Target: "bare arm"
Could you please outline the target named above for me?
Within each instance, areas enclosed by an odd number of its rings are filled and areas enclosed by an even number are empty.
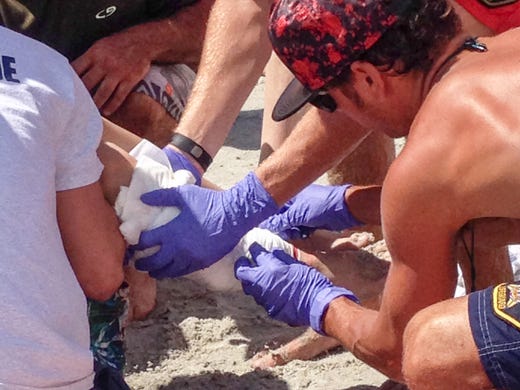
[[[71,190],[57,192],[57,216],[64,245],[72,267],[81,286],[88,297],[98,300],[106,300],[113,294],[123,281],[123,270],[122,265],[124,254],[125,243],[118,229],[119,223],[113,210],[103,197],[100,185],[97,181],[91,185]]]
[[[84,54],[73,61],[72,66],[82,79],[85,85],[91,92],[97,107],[103,110],[103,114],[110,115],[118,108],[133,88],[145,75],[154,61],[171,62],[180,62],[195,66],[199,61],[207,16],[213,0],[203,0],[181,10],[171,17],[134,26],[117,33],[101,39],[93,44]]]
[[[276,150],[254,171],[263,185],[279,205],[283,204],[298,192],[340,161],[348,154],[370,133],[349,118],[337,112],[331,114],[311,107],[306,113],[302,119],[280,148]]]
[[[383,227],[388,248],[392,256],[392,262],[385,286],[380,310],[376,312],[357,307],[342,299],[334,301],[325,317],[325,329],[328,334],[339,338],[345,346],[361,359],[392,378],[401,380],[402,335],[409,320],[418,311],[434,303],[453,296],[456,280],[456,263],[453,257],[454,242],[457,232],[464,222],[464,216],[453,211],[460,210],[453,198],[453,191],[449,191],[449,184],[439,185],[432,180],[432,169],[427,169],[429,164],[415,156],[408,156],[404,162],[399,158],[392,167],[386,180],[383,192]]]
[[[190,66],[195,69],[198,67],[201,58],[201,54],[205,36],[207,23],[211,8],[215,0],[198,0],[197,2],[178,11],[171,17],[163,21],[158,21],[145,24],[141,26],[136,26],[140,30],[133,33],[139,35],[150,36],[155,46],[155,54],[151,60],[157,62],[176,63],[183,63]],[[156,30],[152,37],[150,34],[150,26],[152,29],[152,34]]]
[[[196,80],[187,106],[176,132],[186,135],[204,147],[209,154],[214,156],[223,144],[226,137],[244,102],[257,81],[270,55],[270,45],[267,33],[267,22],[272,0],[216,0],[210,15],[200,64]]]
[[[205,43],[197,78],[187,106],[176,132],[186,135],[204,147],[213,157],[222,145],[243,103],[257,81],[271,53],[271,48],[267,33],[267,23],[272,0],[242,0],[238,2],[227,0],[216,0],[209,19]],[[281,148],[273,153],[255,172],[264,186],[279,205],[283,203],[334,165],[351,152],[369,133],[339,113],[330,114],[322,113],[312,107],[306,114]]]

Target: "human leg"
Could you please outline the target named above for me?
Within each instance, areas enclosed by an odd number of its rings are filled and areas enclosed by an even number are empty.
[[[403,338],[403,374],[409,388],[415,390],[452,389],[489,389],[494,388],[486,375],[481,364],[477,347],[473,338],[468,311],[468,296],[444,301],[423,309],[414,316],[407,325]]]
[[[196,74],[188,66],[181,64],[173,65],[152,65],[150,71],[129,95],[118,110],[111,115],[107,119],[161,147],[168,144],[184,110]]]
[[[124,329],[128,321],[143,319],[154,309],[156,301],[156,281],[147,274],[137,271],[133,266],[125,266],[125,282],[112,298],[104,302],[89,300],[88,305],[88,313],[91,336],[91,347],[95,361],[96,372],[107,380],[113,381],[113,376],[123,369],[125,364],[124,343]],[[103,140],[98,149],[98,155],[105,166],[100,180],[105,197],[111,205],[115,205],[122,186],[128,186],[131,182],[137,162],[129,153],[136,153],[136,149],[146,149],[147,145],[143,145],[141,138],[110,122],[105,119]],[[148,142],[148,148],[161,157],[162,151]]]
[[[479,354],[481,363],[487,375],[487,379],[492,383],[494,388],[501,389],[516,389],[520,388],[520,340],[520,283],[503,283],[497,286],[488,288],[469,295],[469,313],[471,329]]]
[[[160,210],[143,204],[136,198],[144,191],[156,189],[160,187],[161,180],[169,180],[172,184],[174,179],[166,156],[161,149],[112,123],[105,120],[103,141],[98,150],[98,154],[105,167],[101,179],[105,197],[114,206],[122,223],[120,229],[129,243],[133,244],[137,243],[138,235],[142,228],[150,227]],[[133,266],[126,266],[125,271],[125,280],[130,285],[129,296],[129,319],[139,320],[145,318],[155,306],[156,292],[156,281],[147,274],[136,270]],[[134,196],[125,203],[121,200],[122,190],[127,197]],[[136,190],[128,189],[132,183],[135,185]],[[146,159],[138,163],[139,158]],[[130,218],[136,218],[131,221],[127,221]],[[130,206],[127,202],[133,202]]]
[[[305,113],[306,110],[303,109],[287,119],[279,122],[274,121],[271,116],[274,105],[284,89],[294,77],[277,56],[272,52],[270,59],[265,68],[265,90],[261,140],[261,146],[259,162],[264,160],[275,150],[279,148]]]

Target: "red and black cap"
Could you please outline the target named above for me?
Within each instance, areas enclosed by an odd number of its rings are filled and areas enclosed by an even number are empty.
[[[407,14],[414,0],[280,0],[275,3],[270,18],[269,33],[274,51],[296,77],[287,87],[274,107],[272,116],[275,121],[283,120],[296,112],[308,102],[313,102],[317,99],[321,100],[320,108],[334,110],[334,101],[324,93],[322,89],[345,70],[361,55],[374,45],[388,28],[396,23],[403,15]]]

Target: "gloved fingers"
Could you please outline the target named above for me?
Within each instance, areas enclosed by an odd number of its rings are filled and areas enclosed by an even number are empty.
[[[256,278],[255,277],[256,274],[255,267],[247,257],[241,255],[234,264],[234,269],[235,277],[244,284],[245,283],[249,284],[253,282]]]
[[[277,224],[277,230],[282,231],[292,229],[300,229],[308,225],[308,221],[306,221],[307,215],[307,211],[300,207],[294,206],[282,214],[277,214],[278,220],[272,222]]]
[[[284,213],[286,211],[293,205],[294,201],[294,199],[291,199],[285,203],[279,210],[277,213],[278,214]]]
[[[274,233],[282,232],[293,227],[291,223],[288,215],[289,211],[283,211],[285,212],[280,212],[272,216],[261,223],[258,227],[269,230]]]
[[[160,189],[145,193],[146,194],[141,195],[141,201],[146,204],[152,206],[174,206],[181,207],[184,203],[182,193],[181,187],[175,187],[164,189]]]
[[[256,241],[250,245],[249,250],[252,256],[253,261],[260,267],[265,266],[270,266],[273,262],[277,260],[272,254],[272,253],[267,250]]]
[[[131,247],[134,250],[142,250],[158,245],[162,245],[165,237],[175,237],[177,232],[168,225],[176,222],[175,219],[166,224],[151,230],[146,230],[142,231],[139,238],[139,242]]]
[[[201,184],[201,175],[198,169],[191,163],[189,159],[185,157],[182,153],[176,151],[170,146],[166,146],[163,150],[167,157],[174,171],[184,169],[190,171],[193,175],[195,179],[196,184],[199,185]]]
[[[288,265],[296,263],[298,263],[298,261],[284,251],[279,249],[277,249],[272,252],[274,256],[284,263]]]
[[[160,269],[164,267],[169,263],[170,263],[173,256],[170,249],[167,249],[162,245],[159,250],[153,254],[149,256],[138,259],[135,262],[135,268],[141,271],[145,271],[149,272]]]
[[[185,264],[182,266],[184,262],[179,262],[170,259],[170,262],[165,266],[159,269],[156,269],[149,272],[150,276],[157,279],[172,278],[183,276],[190,273],[189,264]]]
[[[274,215],[261,222],[258,226],[260,228],[268,230],[274,233],[278,233],[276,230],[276,224],[273,223],[273,219],[277,216],[275,215]]]

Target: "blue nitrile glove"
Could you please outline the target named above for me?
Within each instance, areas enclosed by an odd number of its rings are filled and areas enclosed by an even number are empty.
[[[322,324],[322,318],[331,301],[340,296],[344,296],[358,303],[357,297],[350,291],[344,288],[334,286],[329,279],[315,269],[294,259],[282,250],[276,250],[271,253],[257,243],[253,243],[249,249],[256,265],[252,265],[249,259],[241,257],[235,262],[235,277],[241,281],[245,294],[253,296],[256,302],[265,308],[269,316],[293,326],[300,325],[309,325],[317,332],[323,335]]]
[[[346,190],[352,185],[348,184],[339,186],[327,186],[311,184],[287,202],[279,212],[260,224],[260,227],[267,229],[279,235],[285,239],[294,239],[307,238],[315,229],[324,229],[337,231],[362,225],[350,212],[347,204],[344,199]]]
[[[170,147],[166,147],[162,149],[168,158],[169,162],[175,172],[176,171],[182,169],[190,171],[193,175],[195,179],[195,183],[200,186],[201,182],[201,175],[197,168],[181,153],[177,151]]]
[[[150,256],[137,260],[135,265],[137,269],[149,272],[151,276],[158,278],[181,276],[208,267],[232,250],[244,234],[270,215],[277,211],[278,207],[270,195],[264,188],[254,173],[249,173],[244,179],[228,190],[218,191],[203,188],[193,185],[185,185],[178,187],[153,191],[142,195],[141,200],[148,205],[157,206],[177,206],[182,211],[176,218],[164,225],[149,231],[141,232],[139,243],[131,248],[134,250],[143,250],[157,245],[161,246],[159,251]]]

